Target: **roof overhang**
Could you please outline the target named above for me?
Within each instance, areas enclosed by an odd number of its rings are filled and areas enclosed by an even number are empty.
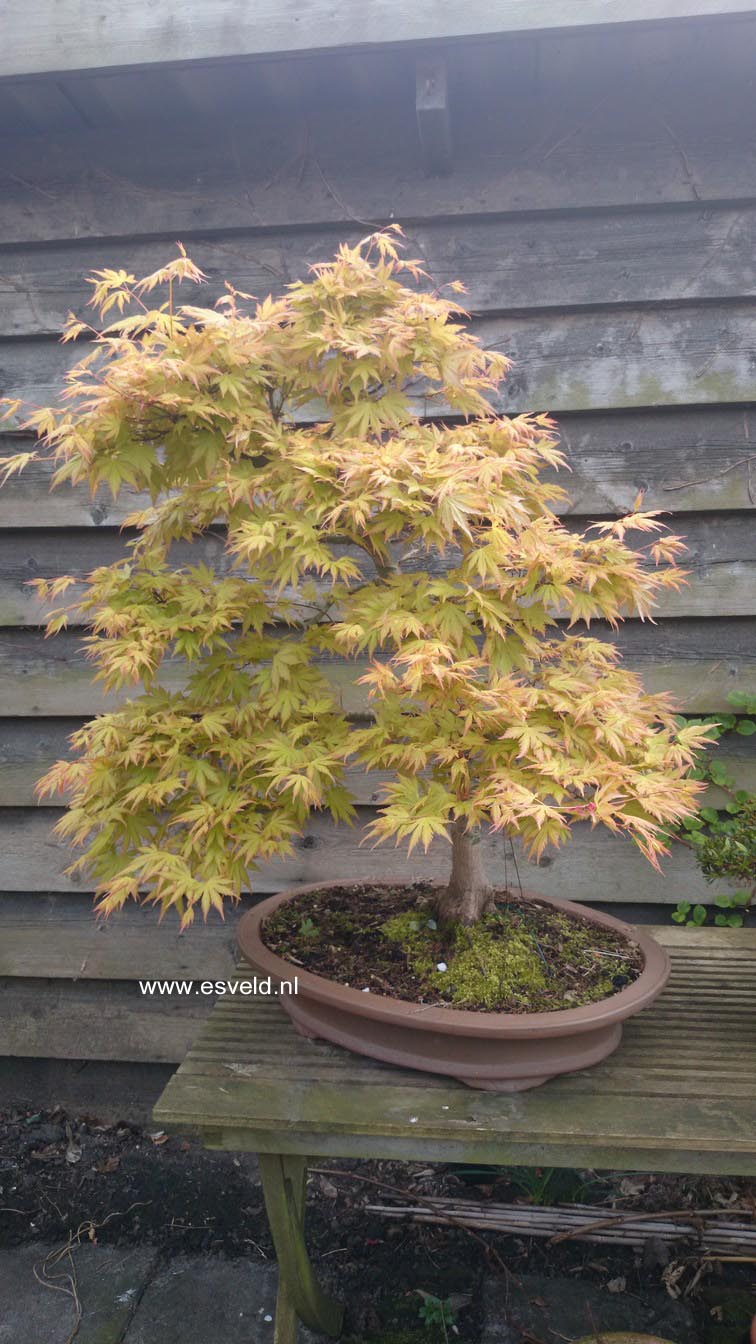
[[[31,5],[21,0],[9,0],[5,7],[0,57],[0,78],[79,71],[100,71],[218,60],[231,57],[260,57],[431,44],[548,30],[571,31],[600,27],[725,17],[734,18],[756,14],[752,0],[464,0],[339,0],[37,0]]]

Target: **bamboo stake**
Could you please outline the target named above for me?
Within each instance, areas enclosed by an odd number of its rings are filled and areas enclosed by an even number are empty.
[[[601,1217],[605,1210],[587,1206],[565,1208],[504,1204],[484,1205],[470,1201],[424,1198],[422,1204],[393,1205],[367,1204],[367,1211],[391,1219],[406,1218],[425,1223],[455,1223],[485,1231],[497,1231],[515,1235],[549,1238],[552,1245],[572,1238],[596,1243],[623,1244],[639,1248],[652,1236],[671,1243],[692,1239],[698,1248],[718,1259],[727,1253],[756,1251],[756,1225],[731,1221],[709,1226],[703,1224],[738,1213],[752,1216],[748,1209],[679,1210],[656,1213],[630,1212],[611,1218]]]

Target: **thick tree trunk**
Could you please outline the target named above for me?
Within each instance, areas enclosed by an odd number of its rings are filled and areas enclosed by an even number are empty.
[[[455,821],[452,826],[452,871],[448,887],[440,892],[436,902],[436,910],[440,919],[459,922],[465,925],[472,925],[494,907],[493,890],[487,880],[483,865],[480,831],[466,831],[464,821]]]

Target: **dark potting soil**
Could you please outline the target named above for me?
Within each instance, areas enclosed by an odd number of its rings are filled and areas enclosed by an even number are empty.
[[[411,1002],[486,1011],[517,1013],[555,1011],[609,998],[638,978],[645,963],[638,944],[622,935],[534,900],[501,891],[496,893],[496,909],[471,929],[435,921],[432,903],[434,889],[429,883],[406,886],[373,886],[368,884],[320,889],[282,905],[264,922],[262,939],[271,950],[294,965],[342,985]]]

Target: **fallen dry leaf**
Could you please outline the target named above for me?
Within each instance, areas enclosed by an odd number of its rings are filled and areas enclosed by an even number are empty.
[[[59,1155],[59,1148],[57,1144],[51,1143],[40,1149],[34,1150],[30,1155],[33,1160],[40,1161],[48,1161]]]
[[[685,1272],[685,1265],[673,1260],[664,1270],[661,1277],[666,1290],[670,1297],[677,1299],[682,1295],[682,1289],[679,1282]]]
[[[620,1183],[619,1187],[620,1195],[627,1197],[632,1197],[640,1195],[646,1187],[647,1182],[642,1178],[639,1179],[623,1178]]]

